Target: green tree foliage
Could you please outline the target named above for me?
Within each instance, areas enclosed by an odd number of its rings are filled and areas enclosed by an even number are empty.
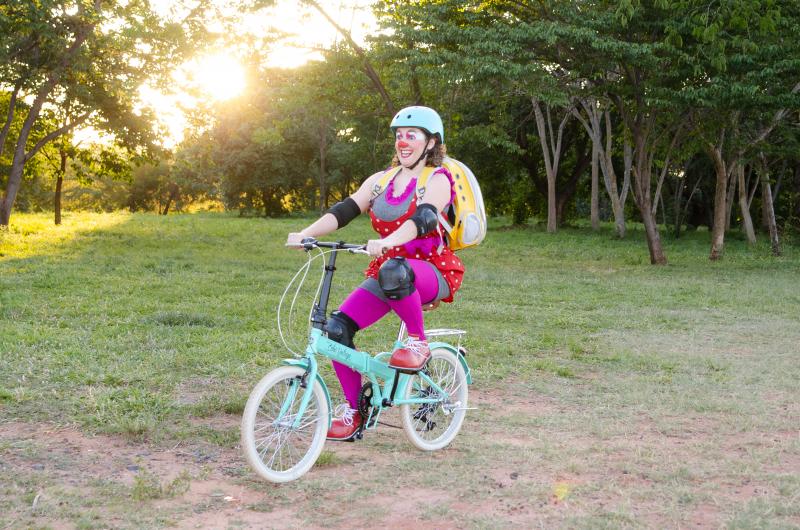
[[[3,89],[11,93],[7,123],[19,112],[24,112],[24,122],[14,137],[7,136],[11,130],[4,128],[0,146],[10,137],[14,144],[12,161],[8,174],[5,193],[0,206],[0,225],[7,225],[20,186],[25,165],[49,142],[83,124],[112,132],[120,142],[132,148],[143,146],[152,149],[154,145],[153,116],[146,108],[136,108],[138,88],[147,79],[165,75],[190,48],[190,44],[198,30],[195,23],[196,13],[202,13],[202,3],[180,23],[161,20],[147,0],[131,0],[127,2],[59,0],[42,0],[35,2],[0,1],[0,34],[6,36],[0,48],[0,80]],[[31,132],[40,120],[43,110],[52,106],[70,108],[68,122],[50,131],[36,142],[32,141]],[[33,102],[24,108],[19,104],[24,96]]]
[[[768,128],[782,109],[798,107],[792,92],[798,81],[796,39],[784,38],[797,32],[797,3],[767,0],[762,2],[736,1],[713,4],[684,0],[570,2],[554,0],[530,4],[504,0],[484,1],[429,0],[417,2],[384,1],[378,4],[393,31],[389,38],[421,74],[420,63],[449,78],[449,86],[475,84],[495,90],[493,97],[484,93],[482,99],[508,117],[514,98],[532,100],[534,112],[541,101],[551,111],[589,97],[612,103],[615,115],[624,127],[621,135],[631,143],[632,192],[646,231],[651,263],[665,263],[656,217],[666,177],[693,150],[686,144],[704,129],[719,133],[732,118],[753,132],[749,144],[761,137],[760,119]],[[536,128],[545,152],[557,144],[559,135],[549,126]],[[519,130],[526,119],[523,114],[500,130]],[[556,157],[546,158],[544,166],[550,173]],[[709,109],[706,119],[699,118],[698,109]],[[415,42],[413,49],[403,49],[401,42]],[[743,118],[746,109],[754,109],[752,118]],[[530,155],[530,144],[521,146],[521,152]],[[550,204],[556,195],[550,185]]]
[[[23,185],[17,199],[17,205],[25,211],[44,211],[52,204],[52,176],[54,169],[43,157],[38,157],[31,160],[25,167],[20,179]],[[6,188],[8,182],[8,177],[13,161],[14,144],[12,139],[18,135],[23,125],[23,113],[18,112],[7,122],[5,140],[4,144],[0,144],[0,187]],[[35,143],[45,136],[48,131],[57,127],[57,122],[50,116],[44,116],[31,128],[30,141]],[[13,97],[9,92],[0,93],[0,115],[7,115],[8,107]],[[25,102],[16,101],[17,107],[24,110],[30,107]],[[52,151],[44,154],[53,156]]]
[[[770,1],[725,2],[703,9],[701,5],[690,5],[685,19],[676,19],[670,29],[677,47],[688,55],[693,69],[691,79],[679,92],[685,106],[691,109],[694,116],[694,132],[703,148],[714,162],[716,179],[714,225],[710,258],[716,259],[722,256],[727,215],[731,208],[732,191],[738,186],[738,202],[745,231],[750,242],[755,241],[744,177],[746,164],[753,165],[769,147],[769,137],[787,125],[786,120],[789,110],[800,108],[800,45],[797,40],[785,37],[800,32],[800,9],[796,2]]]
[[[377,0],[372,3],[382,29],[363,46],[356,45],[344,28],[336,27],[343,40],[324,52],[324,60],[289,70],[264,67],[266,48],[278,35],[237,40],[237,51],[248,60],[252,72],[247,93],[229,102],[210,104],[172,157],[164,157],[166,164],[134,171],[130,207],[168,211],[192,200],[218,199],[245,214],[276,216],[300,209],[320,211],[352,192],[365,177],[387,166],[391,157],[390,110],[417,103],[437,108],[446,123],[448,154],[466,162],[478,175],[490,213],[510,215],[519,224],[533,215],[547,222],[548,230],[591,212],[594,227],[602,214],[613,216],[618,236],[624,236],[627,217],[644,223],[651,263],[666,263],[659,225],[671,224],[676,237],[684,226],[710,225],[713,257],[721,256],[723,237],[730,218],[746,227],[748,239],[764,223],[775,242],[780,229],[791,230],[800,216],[800,162],[797,154],[800,99],[800,40],[786,37],[800,33],[800,6],[789,0],[732,0],[710,4],[698,0],[544,1],[534,3],[505,0]],[[21,27],[1,50],[6,107],[12,109],[3,137],[1,159],[12,173],[26,119],[35,110],[22,156],[31,164],[38,145],[53,132],[82,120],[115,133],[121,146],[146,146],[147,116],[131,114],[133,87],[147,76],[136,67],[149,60],[156,76],[169,70],[203,28],[190,18],[178,28],[154,19],[145,2],[77,4],[53,0],[24,7],[0,2],[0,28]],[[73,175],[85,170],[100,184],[103,164],[86,162],[75,152]],[[72,112],[65,120],[47,109],[68,103]],[[56,82],[36,110],[36,94],[54,78]],[[324,13],[325,3],[304,0],[305,5]],[[112,21],[130,20],[130,29],[122,33]],[[23,171],[21,179],[47,181],[40,176]],[[764,221],[746,222],[760,208]],[[100,52],[110,56],[89,67]],[[246,2],[257,8],[272,2]]]
[[[178,164],[185,177],[193,175],[204,181],[207,190],[216,190],[227,207],[270,216],[282,215],[297,209],[323,209],[353,192],[363,179],[389,164],[391,140],[385,117],[376,118],[374,109],[380,106],[379,98],[361,71],[358,59],[340,50],[331,50],[326,61],[312,63],[294,70],[262,69],[251,82],[249,91],[241,97],[218,106],[215,123],[203,134],[184,142],[177,154]]]

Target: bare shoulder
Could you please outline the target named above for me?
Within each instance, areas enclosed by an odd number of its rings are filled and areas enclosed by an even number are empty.
[[[433,188],[449,189],[451,185],[450,179],[445,172],[437,171],[430,177],[428,185]]]
[[[359,191],[363,190],[367,190],[371,192],[375,185],[385,173],[385,171],[379,171],[366,178],[361,185]]]
[[[372,197],[372,191],[375,185],[383,174],[386,172],[382,171],[379,171],[368,177],[365,181],[364,181],[356,192],[351,195],[360,208],[363,213],[369,206],[370,201]]]
[[[370,186],[377,182],[385,173],[385,170],[381,170],[373,174],[367,178],[364,182],[364,184],[369,184]]]
[[[428,181],[423,202],[427,202],[433,204],[437,209],[441,210],[446,207],[450,200],[451,194],[451,184],[449,179],[446,174],[439,172],[433,174]]]

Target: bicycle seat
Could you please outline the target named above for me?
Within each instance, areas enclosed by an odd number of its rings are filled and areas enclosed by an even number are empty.
[[[437,301],[427,304],[423,304],[422,309],[424,311],[431,311],[437,308],[440,304],[440,300],[435,300]]]

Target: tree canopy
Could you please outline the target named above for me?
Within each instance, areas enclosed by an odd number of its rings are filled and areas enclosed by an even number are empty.
[[[322,210],[352,192],[366,176],[388,165],[393,145],[387,128],[392,110],[412,103],[436,107],[447,126],[448,152],[470,165],[481,182],[490,214],[508,214],[520,224],[535,216],[551,231],[586,216],[596,230],[601,219],[613,219],[616,236],[625,238],[628,221],[642,222],[652,263],[667,263],[660,238],[669,224],[673,235],[704,222],[711,232],[711,259],[722,257],[725,232],[737,221],[750,241],[761,224],[776,243],[780,233],[796,232],[800,215],[800,162],[797,152],[800,99],[800,49],[795,36],[800,28],[800,6],[789,0],[728,1],[710,4],[693,0],[545,1],[533,4],[507,0],[423,0],[412,2],[377,0],[371,3],[379,28],[364,44],[357,44],[347,28],[337,23],[322,3],[307,0],[302,5],[323,14],[341,38],[323,51],[323,59],[292,69],[270,67],[265,59],[280,34],[263,39],[231,38],[249,76],[248,90],[237,98],[194,110],[201,114],[174,153],[161,153],[165,167],[149,185],[160,200],[135,201],[139,208],[158,202],[160,212],[192,200],[215,200],[244,214],[283,215],[298,210]],[[165,79],[199,42],[221,42],[205,30],[203,2],[179,20],[163,20],[144,2],[74,2],[52,0],[30,4],[0,3],[0,28],[13,37],[0,49],[7,125],[2,131],[6,169],[5,223],[22,180],[40,172],[24,167],[46,143],[84,122],[113,134],[120,149],[153,158],[153,116],[136,104],[136,88],[147,79]],[[61,109],[61,119],[46,125],[48,107]],[[242,2],[238,7],[258,10],[272,2]],[[759,208],[761,223],[754,222],[751,210]]]

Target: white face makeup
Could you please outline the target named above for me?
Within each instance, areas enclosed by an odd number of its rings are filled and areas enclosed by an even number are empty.
[[[409,167],[416,163],[425,151],[428,143],[425,133],[419,129],[411,127],[401,127],[396,130],[395,148],[398,159],[401,165],[405,167]]]

